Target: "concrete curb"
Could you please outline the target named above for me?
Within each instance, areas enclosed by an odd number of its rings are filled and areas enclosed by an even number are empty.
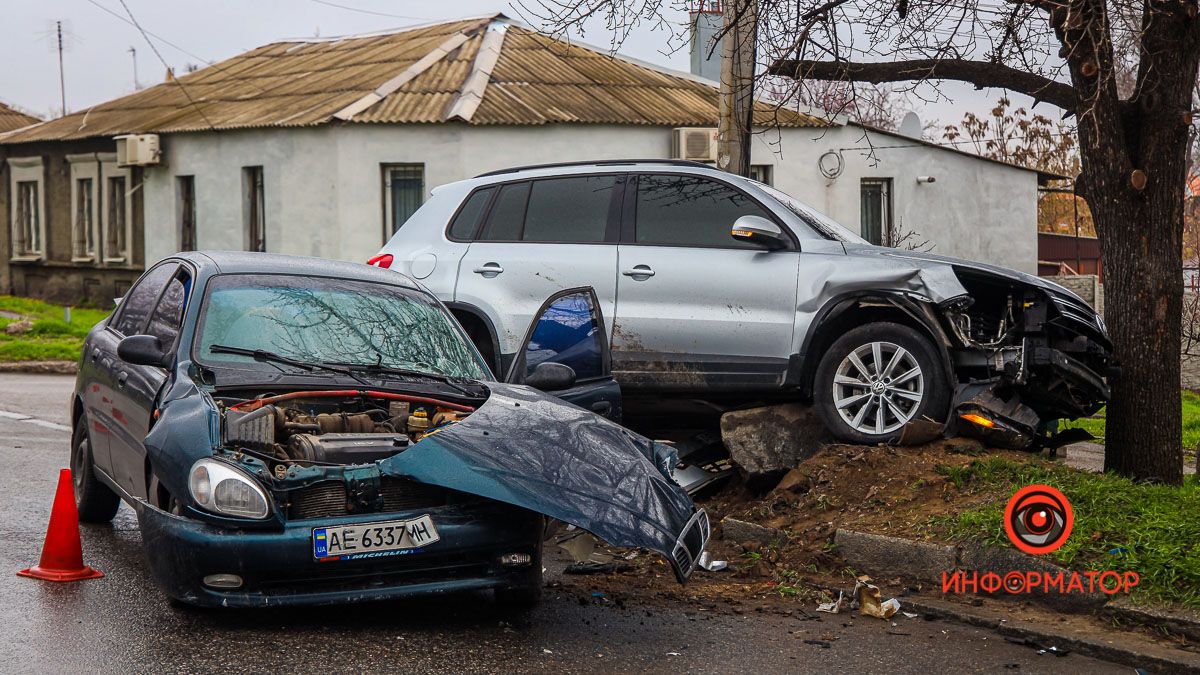
[[[23,362],[6,362],[0,363],[0,373],[48,374],[76,374],[78,369],[78,363],[73,361],[25,361]]]
[[[1054,574],[1071,572],[1045,560],[1014,550],[969,543],[955,546],[916,541],[896,537],[857,532],[840,528],[835,533],[834,541],[840,556],[853,568],[877,577],[902,576],[940,585],[943,574],[958,571],[996,574],[1000,578],[1010,571],[1032,571]],[[1109,599],[1102,592],[1088,593],[1023,593],[1020,598],[1060,611],[1076,613],[1098,611]],[[996,597],[1008,595],[1003,590],[991,593],[980,591],[979,595]]]
[[[921,598],[910,595],[899,598],[902,611],[913,612],[943,620],[989,629],[1004,637],[1016,640],[1028,640],[1037,644],[1065,649],[1077,654],[1156,672],[1169,673],[1195,673],[1200,666],[1200,655],[1185,656],[1170,652],[1156,645],[1149,645],[1141,649],[1131,646],[1120,646],[1111,641],[1065,636],[1060,627],[1043,625],[1033,626],[1020,626],[1008,624],[998,618],[970,611],[960,606],[947,602]],[[835,595],[840,591],[851,597],[853,590],[820,584],[814,585]]]
[[[1161,629],[1173,634],[1183,636],[1200,642],[1200,614],[1149,607],[1142,607],[1131,604],[1126,598],[1119,598],[1105,605],[1102,613],[1121,622],[1134,623]]]

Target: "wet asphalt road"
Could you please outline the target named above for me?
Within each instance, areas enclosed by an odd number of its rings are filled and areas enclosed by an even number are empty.
[[[204,611],[171,607],[149,578],[134,513],[123,505],[112,526],[86,526],[82,532],[85,561],[107,575],[102,579],[71,584],[54,584],[16,577],[15,571],[37,562],[59,468],[68,465],[67,403],[74,378],[0,374],[0,651],[0,672],[210,672],[233,669],[248,672],[525,672],[613,672],[617,671],[926,673],[931,672],[1052,672],[1127,673],[1131,669],[1074,655],[1061,658],[1037,655],[1032,649],[1008,643],[990,631],[945,622],[899,619],[896,627],[878,620],[827,616],[818,622],[767,614],[714,615],[690,605],[662,606],[627,602],[622,608],[579,592],[550,589],[540,608],[526,615],[506,616],[481,597],[444,598],[434,601],[278,611]],[[824,639],[828,647],[804,641]]]

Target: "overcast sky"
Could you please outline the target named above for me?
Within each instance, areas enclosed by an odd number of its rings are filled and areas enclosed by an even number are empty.
[[[55,21],[63,21],[66,47],[64,62],[67,110],[75,111],[134,91],[134,56],[128,49],[136,49],[137,77],[142,86],[161,82],[166,69],[139,32],[123,18],[127,16],[120,0],[0,0],[0,64],[0,100],[44,117],[58,112],[60,97]],[[172,44],[151,37],[166,63],[182,71],[184,64],[217,61],[280,38],[342,35],[379,31],[434,21],[500,12],[517,17],[508,0],[444,0],[437,2],[406,0],[124,0],[142,28]],[[986,111],[1000,95],[999,90],[977,92],[960,85],[946,89],[956,100],[920,105],[918,111],[926,120],[959,121],[966,110]],[[668,34],[646,28],[635,33],[621,49],[623,54],[679,70],[688,70],[687,49],[668,55]],[[607,47],[610,38],[598,20],[582,39],[586,42]],[[686,15],[679,13],[679,24],[686,23]]]

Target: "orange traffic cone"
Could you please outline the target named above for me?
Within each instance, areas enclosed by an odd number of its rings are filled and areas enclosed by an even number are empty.
[[[75,502],[71,470],[62,468],[40,561],[37,566],[16,572],[20,576],[59,582],[75,581],[103,577],[102,573],[83,564],[77,507]]]

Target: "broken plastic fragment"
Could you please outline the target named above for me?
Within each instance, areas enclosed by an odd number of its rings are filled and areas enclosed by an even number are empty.
[[[900,608],[900,603],[894,598],[881,602],[880,590],[875,585],[868,583],[871,578],[863,576],[858,578],[854,592],[859,604],[860,613],[867,616],[884,619],[890,619]]]
[[[849,603],[842,592],[839,590],[838,597],[835,601],[818,604],[817,611],[826,613],[837,614],[844,609],[846,609]]]
[[[701,553],[698,563],[700,567],[708,571],[720,571],[726,569],[728,566],[728,562],[723,560],[713,560],[710,554],[707,550]]]

